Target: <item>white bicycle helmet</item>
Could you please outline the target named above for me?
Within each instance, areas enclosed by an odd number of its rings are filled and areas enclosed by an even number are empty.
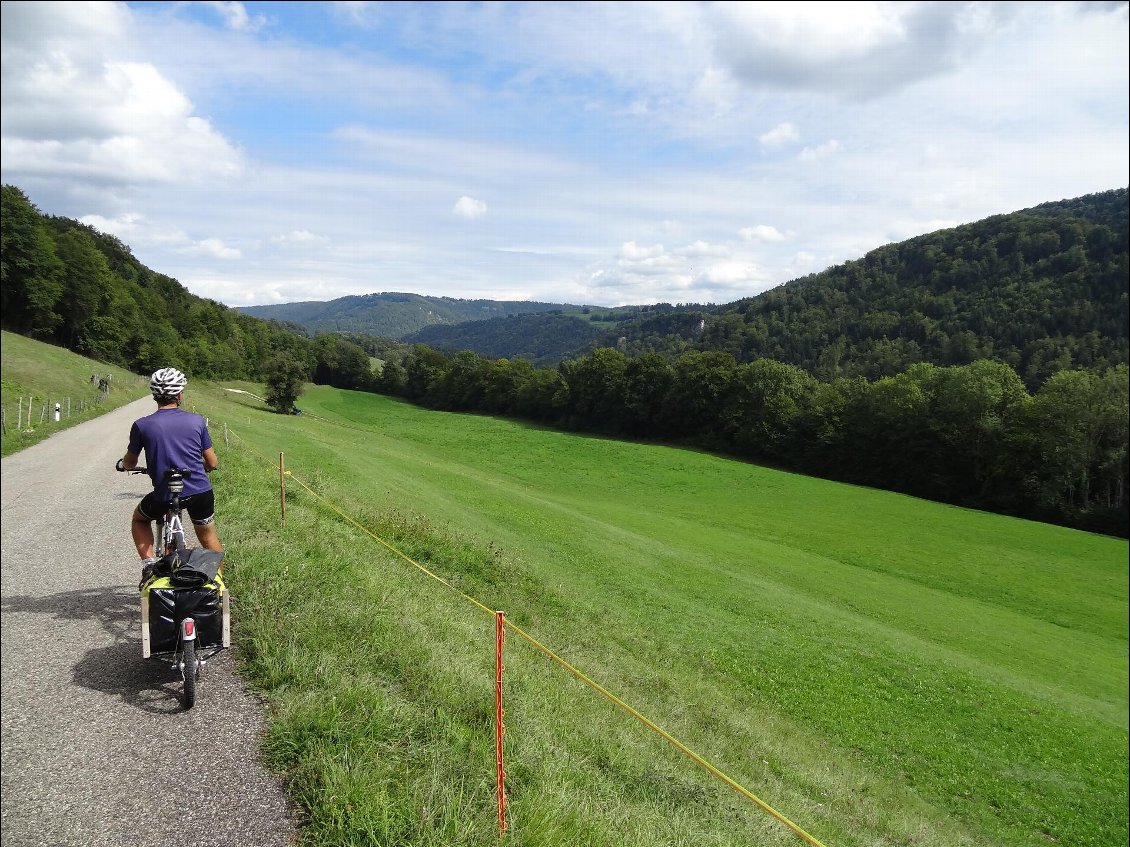
[[[173,400],[187,386],[187,379],[183,373],[173,368],[162,368],[152,374],[150,382],[150,389],[154,398],[158,400]]]

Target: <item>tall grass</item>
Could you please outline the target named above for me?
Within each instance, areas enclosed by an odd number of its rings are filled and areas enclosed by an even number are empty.
[[[459,593],[506,612],[511,620],[827,845],[1109,845],[1127,841],[1127,542],[798,476],[693,452],[570,435],[483,417],[427,412],[386,398],[317,388],[303,396],[301,417],[273,416],[248,397],[217,390],[199,394],[216,434],[227,425],[217,496],[236,604],[236,637],[248,674],[270,703],[272,719],[266,748],[308,816],[304,844],[496,844],[493,786],[493,620]],[[546,845],[794,844],[796,835],[512,633],[505,653],[511,844]],[[277,458],[319,496],[290,481],[285,524],[278,521]],[[387,545],[343,519],[331,503]]]

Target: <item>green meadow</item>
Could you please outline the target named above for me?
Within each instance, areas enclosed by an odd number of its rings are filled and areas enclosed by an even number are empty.
[[[282,775],[303,816],[302,845],[639,845],[1062,845],[1102,847],[1127,843],[1128,542],[824,481],[686,450],[558,432],[495,418],[432,412],[379,396],[312,387],[299,400],[302,416],[278,416],[238,388],[262,396],[262,385],[191,383],[185,404],[208,416],[222,464],[214,479],[233,592],[236,655],[244,674],[268,705],[265,759]],[[2,398],[73,396],[107,366],[4,332]],[[506,612],[505,677],[507,825],[499,838],[495,779],[494,608]],[[113,369],[115,390],[90,415],[145,394],[145,380]],[[55,431],[4,433],[5,455]],[[278,462],[287,469],[284,521]]]
[[[1127,842],[1127,541],[789,474],[693,451],[562,433],[502,419],[427,411],[386,397],[312,387],[297,401],[304,414],[283,417],[221,386],[190,386],[189,402],[209,417],[222,462],[216,480],[220,524],[236,599],[236,643],[243,667],[271,708],[265,750],[306,815],[303,845],[471,845],[499,843],[495,793],[493,608],[507,613],[505,693],[508,845],[569,845],[1109,845]],[[285,520],[281,519],[278,461],[288,470]]]
[[[77,355],[67,350],[3,330],[0,334],[0,357],[3,375],[0,390],[3,426],[0,435],[0,454],[5,456],[45,439],[55,432],[90,419],[148,394],[148,381],[121,368]],[[91,382],[91,375],[109,376],[110,391],[103,394],[96,382]],[[60,403],[60,422],[54,422],[54,403]]]

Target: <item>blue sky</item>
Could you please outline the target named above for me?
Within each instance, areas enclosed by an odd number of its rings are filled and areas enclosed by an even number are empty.
[[[455,297],[593,304],[729,303],[919,234],[1052,201],[1129,185],[1128,3],[859,3],[441,3],[13,2],[3,1],[1,179],[22,189],[43,213],[80,219],[123,240],[146,266],[180,280],[193,293],[234,306],[312,300],[385,291]]]

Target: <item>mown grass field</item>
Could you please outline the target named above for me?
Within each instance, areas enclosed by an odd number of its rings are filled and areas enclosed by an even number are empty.
[[[808,478],[695,452],[567,434],[485,417],[430,412],[378,396],[315,388],[300,397],[301,417],[273,415],[248,396],[199,385],[188,399],[210,418],[223,465],[215,477],[221,528],[236,596],[236,641],[248,675],[270,702],[272,725],[265,747],[307,814],[305,845],[477,845],[498,843],[494,803],[493,618],[466,597],[495,609],[824,845],[1109,845],[1127,843],[1127,542]],[[510,631],[506,652],[507,763],[511,827],[504,843],[530,845],[767,845],[805,843],[803,838]],[[278,454],[290,472],[286,522],[279,524]],[[436,582],[405,556],[447,581]]]
[[[304,845],[482,845],[499,843],[494,793],[493,618],[468,597],[493,609],[661,727],[818,842],[830,845],[1106,845],[1127,843],[1127,542],[810,479],[698,453],[555,432],[491,418],[430,412],[377,396],[314,388],[300,399],[301,417],[274,415],[249,396],[193,382],[186,403],[209,416],[223,466],[215,477],[229,576],[236,593],[236,647],[245,672],[270,705],[265,752],[306,814]],[[784,845],[806,840],[510,630],[505,654],[510,845]],[[14,393],[63,396],[106,369],[114,372],[113,405],[145,394],[145,381],[47,345],[3,334],[4,408]],[[290,471],[286,522],[279,523],[278,454]],[[48,432],[3,442],[5,455]]]
[[[0,357],[3,369],[0,402],[3,412],[3,427],[0,436],[0,455],[8,455],[46,438],[52,434],[148,394],[148,381],[121,368],[76,355],[64,349],[4,331],[0,335]],[[104,377],[109,374],[111,390],[103,397],[96,382],[91,383],[91,376]],[[54,405],[57,401],[61,406],[59,423],[54,422]]]

